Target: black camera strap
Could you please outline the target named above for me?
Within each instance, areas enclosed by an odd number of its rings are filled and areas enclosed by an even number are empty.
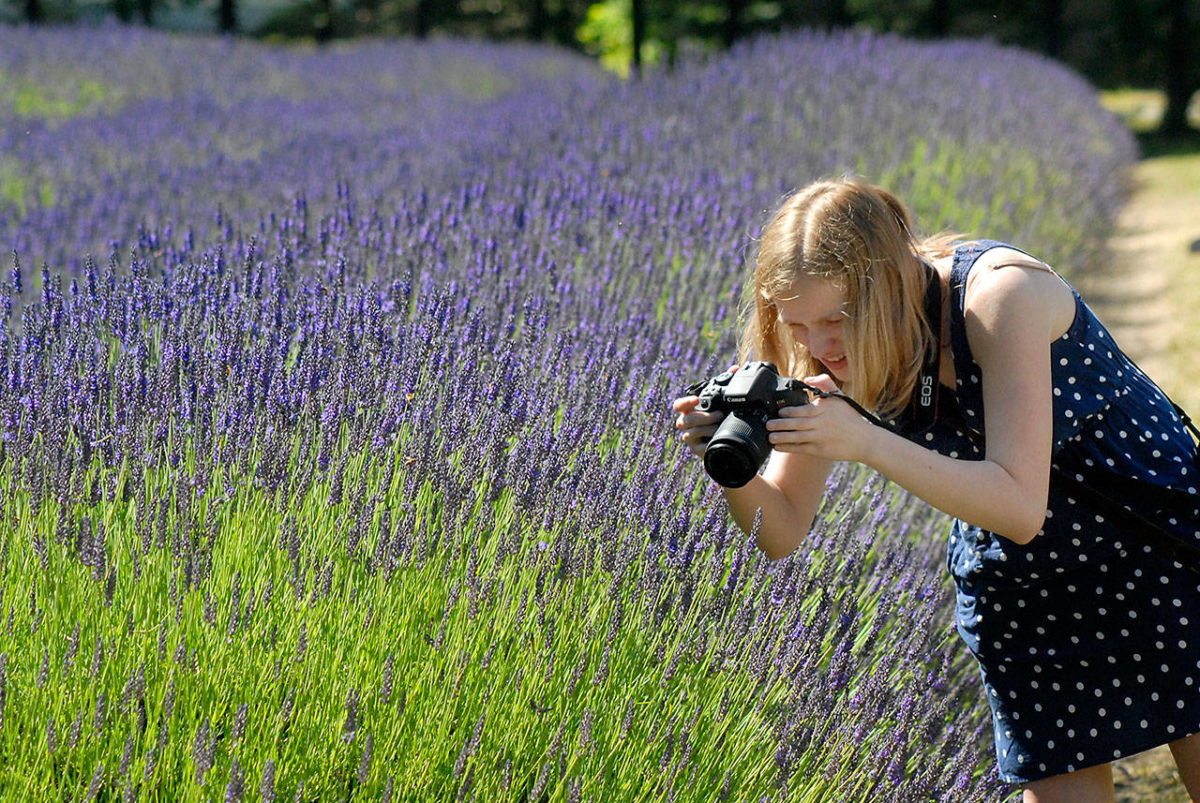
[[[915,431],[924,432],[933,426],[938,417],[940,395],[940,363],[944,336],[941,280],[938,273],[933,267],[922,261],[928,274],[924,303],[924,314],[933,337],[924,357],[924,361],[910,405],[910,417]]]
[[[797,379],[791,379],[792,387],[804,390],[818,398],[836,398],[846,403],[860,415],[871,423],[877,426],[885,427],[884,422],[853,399],[838,391],[826,391]]]

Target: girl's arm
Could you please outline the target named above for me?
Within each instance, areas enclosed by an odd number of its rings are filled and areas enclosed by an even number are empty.
[[[781,417],[768,423],[773,444],[777,450],[863,462],[936,507],[956,517],[1020,543],[1028,543],[1042,528],[1046,512],[1053,433],[1050,344],[1070,323],[1075,300],[1068,287],[1053,273],[1022,267],[1010,266],[984,270],[973,276],[966,300],[967,335],[974,357],[982,372],[987,449],[983,460],[951,459],[864,420],[838,399],[822,399],[802,407],[785,409]]]
[[[762,516],[757,537],[757,545],[769,559],[778,560],[792,553],[811,529],[832,465],[832,461],[806,454],[788,454],[775,452],[770,457],[765,471],[739,489],[722,488],[734,521],[746,534],[752,531],[756,515],[761,508]]]
[[[734,522],[747,534],[752,531],[757,513],[761,508],[762,516],[757,537],[757,545],[772,560],[783,558],[795,550],[810,529],[821,500],[832,463],[828,459],[806,454],[773,452],[764,472],[739,489],[723,488]],[[705,413],[694,410],[699,397],[687,396],[673,401],[673,409],[677,414],[676,425],[684,442],[693,453],[700,457],[723,416],[719,413]]]

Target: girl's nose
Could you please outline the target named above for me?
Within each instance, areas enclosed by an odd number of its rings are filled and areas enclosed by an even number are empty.
[[[806,338],[807,342],[806,347],[811,354],[818,356],[825,355],[829,348],[831,343],[831,338],[827,335],[819,332],[812,334]]]

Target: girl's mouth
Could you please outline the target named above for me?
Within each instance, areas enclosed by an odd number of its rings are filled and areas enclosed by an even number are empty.
[[[845,354],[835,357],[837,358],[827,357],[822,359],[821,361],[826,367],[832,371],[837,372],[844,371],[848,364]]]

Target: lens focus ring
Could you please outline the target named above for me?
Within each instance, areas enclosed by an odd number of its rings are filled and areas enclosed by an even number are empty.
[[[767,457],[771,449],[765,424],[765,416],[735,411],[722,422],[704,453],[704,466],[709,475],[722,486],[733,488],[741,487],[751,480]]]

